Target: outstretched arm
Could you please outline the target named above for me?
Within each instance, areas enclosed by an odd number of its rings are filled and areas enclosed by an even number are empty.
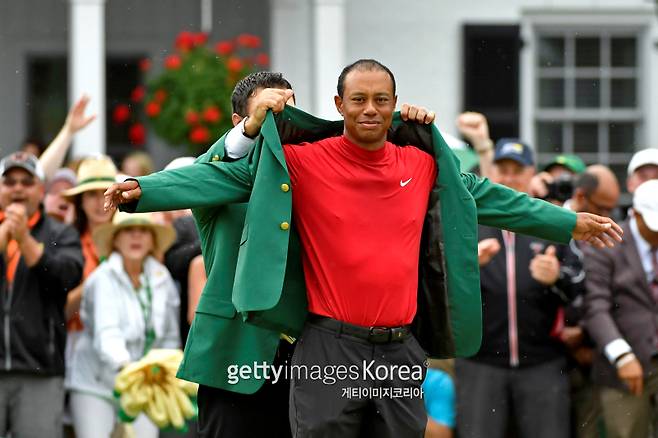
[[[249,165],[249,160],[240,160],[232,163],[216,162],[195,164],[181,168],[159,172],[146,176],[111,185],[105,193],[105,210],[113,210],[121,205],[123,210],[131,212],[162,211],[215,206],[237,202],[247,201],[253,187]]]
[[[492,183],[485,178],[480,178],[473,174],[467,173],[462,175],[463,182],[475,200],[477,206],[478,222],[484,225],[505,229],[567,244],[571,238],[586,241],[596,247],[614,246],[614,242],[620,242],[623,232],[617,224],[610,219],[586,213],[574,213],[569,210],[551,204],[542,200],[532,198],[527,195],[498,184]]]
[[[85,116],[85,111],[89,100],[88,96],[84,95],[70,108],[65,122],[60,131],[53,141],[48,146],[39,159],[43,167],[46,179],[50,179],[54,174],[58,168],[62,167],[66,154],[68,151],[73,137],[77,132],[90,124],[96,117],[96,115]]]

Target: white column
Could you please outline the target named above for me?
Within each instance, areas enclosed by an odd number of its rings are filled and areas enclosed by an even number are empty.
[[[201,0],[200,7],[201,5],[201,31],[205,32],[209,34],[212,30],[212,15],[213,11],[212,6],[212,0]]]
[[[313,45],[313,63],[315,83],[314,113],[321,118],[335,119],[339,118],[333,102],[333,97],[336,93],[336,85],[339,74],[345,65],[346,47],[346,35],[345,0],[314,0],[313,20],[314,24]]]
[[[313,51],[312,42],[313,38],[312,13],[313,8],[310,2],[295,0],[270,0],[271,22],[270,48],[271,60],[271,70],[283,73],[285,78],[289,80],[295,90],[296,105],[305,111],[314,112],[313,61]]]
[[[86,128],[78,133],[75,138],[72,152],[74,157],[105,153],[106,128],[105,111],[106,104],[105,93],[105,6],[106,0],[70,0],[69,83],[69,100],[72,104],[85,93],[90,96],[90,102],[87,110],[87,114],[97,114],[97,119]]]

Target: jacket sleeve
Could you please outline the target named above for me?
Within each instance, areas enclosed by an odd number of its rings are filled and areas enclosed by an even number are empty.
[[[122,204],[120,209],[131,212],[165,211],[192,208],[210,207],[239,202],[244,202],[248,200],[252,187],[252,179],[250,163],[246,158],[230,163],[218,161],[200,163],[172,170],[161,171],[147,176],[136,178],[142,190],[141,198],[135,203]]]
[[[38,262],[30,270],[31,273],[35,273],[38,277],[44,293],[49,294],[54,293],[66,295],[68,291],[76,287],[81,282],[83,267],[83,259],[81,248],[79,235],[75,229],[69,226],[63,226],[55,235],[49,238],[47,242],[44,242],[44,250],[42,255]]]
[[[596,251],[588,249],[585,254],[584,261],[586,276],[585,315],[585,327],[601,351],[611,342],[623,337],[618,329],[611,314],[613,310],[612,288],[612,276],[614,269],[611,255],[608,250],[602,250]]]
[[[475,200],[477,208],[478,222],[484,225],[500,228],[566,244],[571,238],[571,233],[576,223],[576,214],[569,210],[556,206],[545,201],[533,198],[524,193],[519,192],[470,173],[462,173],[462,181]]]
[[[93,307],[93,345],[103,363],[108,365],[111,369],[116,370],[131,361],[120,321],[121,311],[119,307],[116,292],[113,288],[113,282],[103,276],[95,276],[88,279],[84,284],[84,295],[92,295]]]

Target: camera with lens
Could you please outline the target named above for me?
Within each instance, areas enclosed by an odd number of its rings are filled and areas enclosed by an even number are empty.
[[[558,203],[563,203],[572,197],[574,190],[574,177],[570,174],[565,173],[555,178],[553,182],[549,183],[546,183],[547,195],[543,198],[546,200],[560,202]]]

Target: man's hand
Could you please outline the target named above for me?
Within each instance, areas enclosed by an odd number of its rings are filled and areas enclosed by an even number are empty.
[[[481,266],[485,265],[499,252],[501,248],[500,244],[497,239],[493,238],[489,238],[478,242],[478,257],[479,265]]]
[[[572,237],[577,240],[585,241],[598,248],[613,247],[615,242],[621,242],[623,234],[622,228],[609,218],[582,212],[577,214],[577,219],[576,224],[572,232]]]
[[[432,124],[436,117],[435,112],[427,110],[426,108],[408,104],[404,103],[402,106],[400,111],[400,115],[403,121],[414,121],[421,124]]]
[[[642,395],[643,389],[643,370],[641,365],[637,358],[635,358],[624,365],[617,370],[619,378],[627,385],[631,393],[637,396]]]
[[[267,112],[270,108],[274,113],[282,112],[287,102],[293,97],[293,90],[289,89],[269,88],[264,88],[253,97],[253,108],[245,122],[244,132],[251,137],[255,137],[259,133]]]
[[[543,199],[548,195],[548,184],[551,184],[554,180],[553,176],[547,172],[540,172],[532,177],[529,189],[528,194],[532,197]]]
[[[583,329],[579,326],[566,326],[560,333],[559,338],[565,345],[571,349],[574,349],[580,347],[584,339],[584,334]]]
[[[544,285],[549,286],[553,285],[558,280],[560,272],[560,264],[556,256],[556,250],[555,246],[551,245],[546,250],[544,254],[537,254],[531,261],[529,267],[532,278]]]
[[[89,96],[83,95],[70,109],[65,122],[65,126],[69,131],[70,134],[74,134],[88,125],[96,118],[96,115],[85,116],[85,111],[89,101]]]
[[[107,211],[116,209],[121,203],[128,203],[137,200],[141,197],[142,192],[138,182],[135,180],[129,180],[121,183],[114,183],[105,191],[104,196],[105,197],[104,208]]]
[[[492,143],[489,134],[489,130],[487,120],[483,114],[475,112],[464,112],[458,116],[456,124],[459,131],[473,147],[478,152],[485,148],[491,148]]]
[[[10,239],[15,239],[20,245],[29,234],[27,211],[25,205],[21,203],[10,203],[5,210],[5,222],[7,225]]]

